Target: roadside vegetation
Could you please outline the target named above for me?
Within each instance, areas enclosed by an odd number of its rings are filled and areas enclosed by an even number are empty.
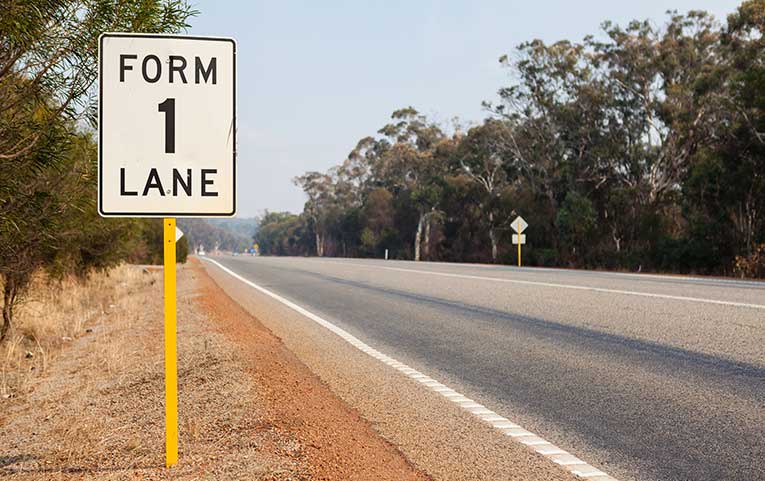
[[[489,117],[479,126],[437,125],[410,107],[394,112],[390,123],[371,136],[361,139],[345,160],[326,172],[308,172],[294,180],[309,197],[301,214],[266,212],[256,237],[263,254],[382,257],[387,249],[392,259],[515,263],[509,223],[519,214],[529,221],[526,261],[533,265],[683,272],[765,277],[765,0],[746,0],[723,24],[704,12],[670,13],[662,26],[639,20],[622,27],[605,21],[602,31],[579,42],[564,40],[549,45],[537,40],[526,42],[498,60],[511,79],[494,101],[484,103]]]
[[[37,273],[30,282],[29,293],[17,307],[15,315],[15,327],[0,348],[0,398],[7,399],[22,396],[29,392],[35,379],[44,374],[50,365],[54,363],[63,349],[90,333],[106,320],[112,317],[118,304],[123,308],[136,305],[130,296],[156,282],[156,275],[143,268],[122,265],[108,272],[96,272],[83,281],[73,278],[53,282],[42,272]],[[111,370],[122,361],[114,355],[114,346],[102,344],[97,355],[100,368]],[[130,316],[136,315],[134,307],[130,312]]]
[[[224,251],[243,252],[252,246],[252,237],[257,227],[254,219],[198,219],[187,218],[178,220],[178,227],[182,230],[190,248],[194,249],[203,248],[207,253],[218,249]]]
[[[184,1],[172,0],[125,1],[103,0],[0,0],[0,139],[0,286],[3,290],[1,340],[7,337],[13,322],[15,306],[22,301],[33,279],[44,272],[46,279],[62,279],[72,275],[84,280],[92,271],[102,271],[127,260],[138,262],[154,262],[162,243],[153,241],[158,235],[161,240],[161,222],[130,219],[101,219],[96,211],[97,149],[95,135],[97,98],[93,83],[97,80],[98,36],[104,31],[179,32],[188,27],[188,20],[197,13]]]
[[[336,395],[252,315],[231,299],[206,272],[198,260],[179,267],[178,310],[178,362],[180,369],[180,463],[167,472],[164,466],[164,375],[163,328],[162,270],[124,264],[106,273],[94,273],[84,284],[70,280],[54,290],[43,278],[35,279],[26,302],[19,306],[16,326],[9,340],[0,346],[0,443],[3,447],[0,476],[16,480],[166,480],[306,480],[311,479],[334,480],[363,479],[430,480]]]

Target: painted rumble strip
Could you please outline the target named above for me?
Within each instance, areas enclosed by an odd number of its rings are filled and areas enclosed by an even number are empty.
[[[466,411],[497,429],[514,441],[522,443],[577,476],[592,481],[617,481],[612,477],[575,456],[505,418],[491,410],[430,377],[376,350],[341,328],[286,299],[248,280],[212,259],[201,257],[202,259],[215,265],[226,273],[324,327],[337,335],[358,349],[440,394]]]

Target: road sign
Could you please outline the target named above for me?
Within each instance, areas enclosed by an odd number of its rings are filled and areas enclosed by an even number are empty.
[[[512,243],[518,245],[517,254],[517,260],[519,268],[522,264],[521,259],[521,245],[526,243],[526,236],[521,233],[528,227],[527,223],[521,216],[517,216],[515,220],[512,221],[511,226],[516,233],[512,235]]]
[[[104,217],[163,217],[164,273],[164,302],[166,467],[174,466],[178,460],[178,425],[176,293],[176,244],[183,234],[176,226],[176,217],[234,216],[236,209],[236,47],[234,39],[127,33],[105,33],[99,39],[99,145],[98,212]]]
[[[521,217],[519,216],[514,220],[512,221],[511,226],[516,233],[521,234],[528,226],[527,222]]]
[[[236,209],[235,175],[236,119],[236,47],[234,39],[124,33],[107,33],[100,36],[99,51],[99,212],[102,216],[155,217],[197,217],[234,216]]]

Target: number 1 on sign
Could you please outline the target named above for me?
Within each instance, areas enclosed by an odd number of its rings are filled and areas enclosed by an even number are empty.
[[[158,105],[158,112],[165,112],[165,153],[175,153],[175,98],[168,98]]]

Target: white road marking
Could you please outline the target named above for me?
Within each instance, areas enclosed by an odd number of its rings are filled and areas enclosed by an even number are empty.
[[[553,455],[561,455],[570,454],[564,450],[557,448],[552,449],[540,448],[541,449],[536,449],[537,452],[544,455],[548,456]]]
[[[546,452],[551,450],[552,454],[545,454],[536,449],[535,452],[554,462],[556,457],[565,452],[569,457],[567,461],[574,461],[578,463],[564,465],[557,463],[578,477],[591,477],[597,474],[604,477],[604,481],[617,481],[601,471],[514,423],[457,392],[452,389],[445,391],[438,387],[434,388],[428,385],[435,380],[404,364],[378,351],[341,328],[285,298],[252,282],[212,259],[201,257],[206,261],[212,263],[231,276],[322,326],[340,337],[356,348],[379,360],[457,404],[464,410],[477,418],[506,434],[509,438],[531,447],[544,444]],[[479,412],[475,412],[475,407],[480,407]],[[442,384],[438,383],[440,387],[446,387]]]
[[[607,474],[599,470],[585,471],[578,469],[570,471],[574,474],[580,477],[594,477],[598,476],[603,477],[609,476]]]
[[[520,440],[521,443],[526,445],[529,446],[550,446],[554,448],[556,447],[556,446],[549,442],[541,438],[537,439],[524,439]]]
[[[345,262],[341,265],[346,265],[411,273],[431,275],[446,277],[506,283],[568,289],[614,294],[654,298],[721,305],[765,310],[765,305],[759,304],[691,297],[635,291],[613,289],[576,285],[523,280],[450,273],[422,270],[362,264],[358,263]]]
[[[457,263],[448,263],[450,267],[473,268],[502,272],[530,272],[544,274],[549,273],[580,274],[596,274],[602,277],[625,277],[639,279],[655,279],[677,281],[696,284],[701,283],[710,285],[714,284],[744,286],[760,288],[765,288],[765,282],[758,280],[754,280],[712,277],[704,277],[684,275],[657,274],[626,272],[604,271],[577,269],[570,269],[547,267],[534,267],[530,266],[519,268],[509,264],[505,265],[470,263],[464,261]],[[314,261],[336,262],[340,264],[344,263],[345,258],[310,258]],[[423,265],[443,266],[447,263],[432,261],[418,261]],[[386,261],[390,263],[409,263],[414,261]],[[370,259],[369,267],[374,267],[374,259]],[[377,264],[383,261],[377,260]]]

